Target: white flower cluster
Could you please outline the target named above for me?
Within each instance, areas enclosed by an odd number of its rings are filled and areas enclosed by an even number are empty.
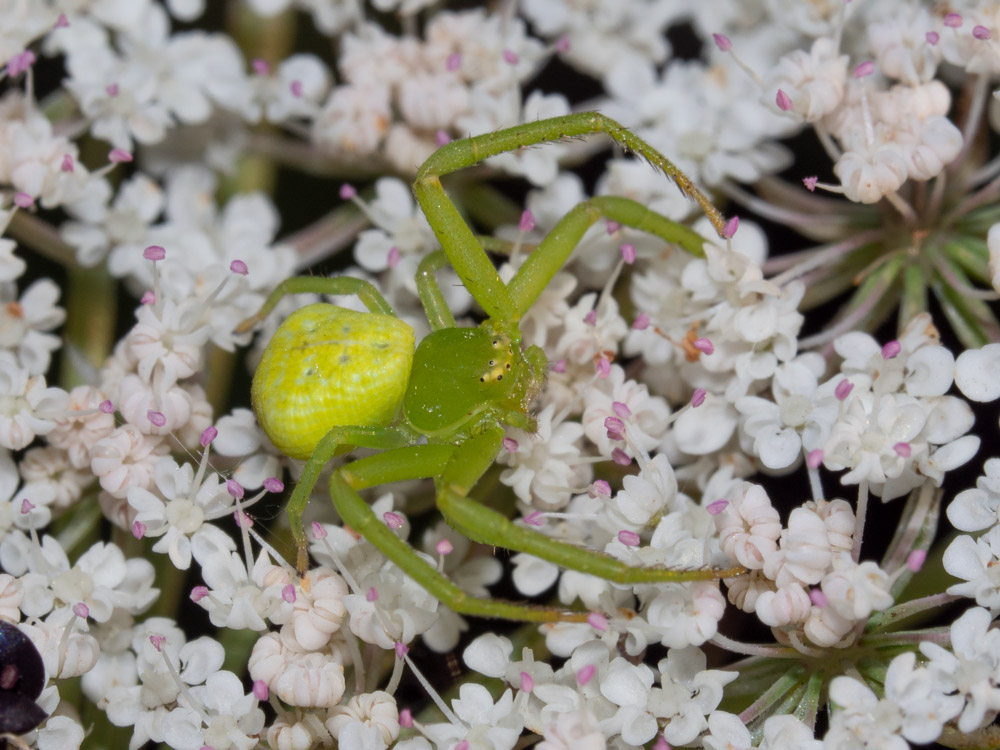
[[[152,741],[184,749],[512,750],[533,733],[544,750],[688,746],[711,748],[904,748],[958,732],[981,744],[1000,707],[1000,499],[1000,458],[988,456],[975,488],[953,493],[951,477],[981,449],[972,406],[1000,400],[1000,327],[989,305],[1000,297],[1000,157],[984,156],[1000,109],[987,95],[1000,70],[1000,16],[990,2],[727,0],[523,0],[500,9],[451,10],[424,0],[243,0],[225,29],[202,30],[204,0],[17,0],[0,4],[0,613],[32,639],[45,670],[37,705],[49,718],[17,740],[40,750],[80,747],[85,735],[81,707],[62,699],[64,680],[79,680],[84,698],[132,733],[132,750]],[[234,332],[276,285],[322,255],[353,246],[353,275],[369,279],[420,337],[429,330],[417,286],[418,268],[440,245],[405,181],[435,149],[453,139],[563,115],[586,106],[619,119],[704,188],[825,245],[778,255],[760,224],[733,218],[721,239],[664,175],[618,152],[607,159],[590,188],[566,166],[589,159],[597,141],[518,145],[453,183],[459,207],[492,235],[506,281],[573,207],[586,202],[591,228],[519,323],[524,345],[542,347],[551,369],[531,412],[536,430],[507,428],[497,476],[523,527],[631,567],[660,570],[746,569],[725,581],[617,583],[513,549],[509,564],[425,515],[428,484],[397,482],[370,507],[402,543],[424,528],[416,554],[470,596],[485,599],[505,572],[523,597],[551,597],[577,616],[540,627],[552,663],[490,631],[464,648],[465,666],[505,685],[498,696],[465,673],[451,702],[438,697],[407,654],[421,645],[443,654],[460,647],[469,625],[366,537],[330,518],[324,482],[309,510],[313,567],[299,575],[269,539],[272,500],[302,468],[277,453],[233,390],[228,370],[252,334]],[[337,179],[341,204],[328,216],[282,240],[273,165]],[[599,215],[597,196],[624,196],[684,226],[697,255]],[[943,494],[957,536],[943,552],[942,568],[960,582],[917,600],[901,599],[932,549]],[[584,106],[534,83],[548,65],[570,66],[600,92]],[[908,634],[888,628],[897,620],[962,598],[976,603],[948,627]],[[838,184],[822,184],[785,140],[807,128],[816,135]],[[480,313],[455,272],[441,267],[435,278],[460,326]],[[869,559],[874,496],[901,519],[881,561]],[[441,714],[426,721],[396,703],[405,670],[411,670]],[[839,317],[816,334],[809,309],[855,283],[859,291]],[[521,218],[489,184],[495,174],[522,176],[531,186]],[[724,614],[767,626],[775,642],[754,645],[729,638]],[[140,302],[126,331],[114,333],[113,278]],[[928,287],[966,349],[958,354],[926,310]],[[263,325],[258,348],[305,296],[283,301]],[[64,286],[30,266],[36,251],[67,268]],[[180,614],[178,582],[189,572],[200,579],[187,593],[202,620]],[[309,53],[289,46],[296,23],[324,42]],[[709,668],[711,648],[755,657],[723,669]],[[666,32],[688,36],[701,53],[675,59]],[[897,334],[872,336],[899,299],[904,311]],[[17,666],[0,663],[0,692],[16,691]],[[793,165],[811,176],[790,187],[777,174]],[[827,735],[816,737],[816,715],[829,696]],[[771,489],[780,474],[795,491]]]

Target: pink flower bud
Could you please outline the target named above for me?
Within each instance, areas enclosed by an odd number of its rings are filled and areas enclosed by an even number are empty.
[[[162,651],[162,647],[166,642],[166,636],[159,634],[151,634],[149,637],[149,641],[158,652]]]
[[[391,246],[388,252],[386,262],[388,268],[395,268],[401,260],[401,254],[397,246]]]
[[[936,46],[938,43],[940,38],[938,32],[934,31],[930,31],[925,34],[925,38],[928,43],[932,46]]]
[[[131,532],[136,539],[142,539],[145,535],[147,528],[145,524],[139,521],[135,521],[131,527]]]
[[[818,181],[818,176],[811,176],[805,177],[802,181],[805,187],[811,192],[815,192]]]
[[[606,379],[610,374],[610,361],[605,357],[601,357],[596,364],[596,371],[599,379]]]
[[[413,724],[412,710],[405,708],[399,712],[399,723],[401,728],[412,728]]]
[[[898,340],[893,340],[886,343],[883,347],[881,353],[883,359],[890,359],[894,358],[900,354],[902,347]]]
[[[383,519],[385,523],[390,529],[397,530],[403,526],[404,520],[402,516],[392,511],[388,511],[383,514]]]
[[[314,540],[322,540],[328,536],[328,531],[318,521],[313,521],[311,524],[311,533]]]
[[[789,96],[782,90],[778,88],[776,96],[776,106],[783,111],[791,111],[793,108],[793,103]]]
[[[154,245],[150,245],[144,249],[143,256],[146,260],[155,261],[153,262],[164,260],[165,256],[165,250],[162,246]]]
[[[84,602],[77,602],[72,608],[73,613],[78,617],[84,619],[88,618],[90,613],[89,608]]]
[[[267,683],[263,679],[253,680],[252,693],[256,699],[261,702],[267,701],[269,696],[269,691]]]
[[[627,243],[621,245],[620,250],[623,259],[626,264],[633,264],[636,259],[636,251],[634,245]]]
[[[124,149],[114,148],[108,153],[108,158],[111,163],[128,163],[133,161],[133,155]]]
[[[602,614],[598,612],[591,612],[587,617],[587,622],[595,629],[603,632],[608,629],[609,623],[606,617]]]
[[[734,216],[725,223],[723,230],[723,237],[726,239],[731,239],[737,231],[739,227],[739,216]]]
[[[251,66],[255,74],[262,76],[266,76],[270,74],[270,66],[268,62],[260,58],[256,58],[251,61]]]
[[[444,556],[451,554],[454,550],[452,543],[446,539],[440,539],[436,545],[436,550],[439,555]]]
[[[636,330],[646,330],[650,323],[650,316],[644,312],[640,312],[633,323],[632,328]]]
[[[709,355],[714,354],[714,346],[708,338],[703,337],[695,340],[693,343],[694,348],[704,354]]]
[[[284,491],[285,487],[283,483],[280,479],[273,477],[268,477],[263,482],[263,487],[267,492],[276,494]]]
[[[151,410],[147,412],[147,417],[150,423],[157,427],[164,427],[167,421],[166,416],[160,412]]]
[[[443,146],[452,141],[452,139],[449,133],[443,129],[439,129],[435,135],[435,141],[438,146]]]
[[[452,72],[456,71],[461,67],[462,61],[462,55],[456,52],[451,54],[447,57],[446,64],[447,70]]]
[[[913,572],[918,572],[922,567],[926,559],[927,555],[926,551],[917,549],[910,552],[907,558],[907,568]]]
[[[357,193],[355,189],[351,184],[347,183],[343,183],[340,188],[339,193],[339,197],[343,200],[349,200],[355,197]]]
[[[696,388],[692,394],[691,403],[692,407],[696,408],[702,405],[706,399],[707,393],[705,389],[701,388]]]
[[[522,213],[518,226],[518,231],[522,233],[527,233],[532,231],[535,226],[535,220],[531,211],[526,209]]]
[[[301,81],[297,80],[290,81],[289,87],[290,93],[296,98],[301,98],[303,94],[303,89]]]
[[[818,588],[814,588],[810,590],[810,600],[814,606],[821,608],[826,606],[828,600],[825,594]]]
[[[524,517],[523,520],[525,524],[533,526],[543,526],[545,523],[544,514],[540,511],[533,511]]]
[[[119,87],[117,83],[113,83],[105,86],[105,91],[108,96],[113,98],[118,96],[119,92]]]
[[[571,48],[571,41],[568,35],[564,34],[557,39],[554,45],[556,51],[561,54],[565,54],[569,52]]]
[[[844,378],[838,382],[835,388],[834,395],[840,401],[844,401],[849,396],[852,391],[854,386],[848,379]]]
[[[140,304],[145,305],[151,305],[155,304],[156,298],[154,293],[150,290],[146,290],[143,294],[140,300]]]
[[[244,489],[240,483],[232,479],[228,479],[226,482],[226,490],[233,498],[241,500],[243,499],[245,493]]]
[[[943,21],[944,26],[951,28],[958,28],[962,26],[963,20],[960,14],[952,12],[945,15]]]
[[[287,584],[282,588],[281,593],[282,599],[287,603],[294,603],[296,600],[296,591],[295,586],[291,584]]]
[[[503,60],[510,65],[515,65],[519,63],[519,58],[517,54],[512,50],[508,49],[503,49],[502,54]]]
[[[533,679],[529,673],[522,671],[520,674],[520,689],[524,692],[531,692],[534,686]]]
[[[379,596],[378,592],[375,587],[370,587],[366,595],[366,600],[369,602],[374,602],[378,600]]]
[[[593,482],[588,493],[592,497],[611,497],[612,492],[610,484],[606,480],[598,479]]]
[[[659,734],[656,739],[653,746],[653,750],[671,750],[671,746],[667,742],[662,734]]]
[[[591,326],[595,326],[597,321],[597,312],[596,308],[592,309],[584,316],[583,321],[587,324]]]
[[[235,523],[237,524],[238,528],[245,529],[243,528],[250,529],[253,525],[253,520],[244,512],[235,510],[233,514]]]
[[[191,591],[190,597],[193,602],[198,602],[210,593],[208,588],[205,586],[195,586]]]
[[[638,534],[629,530],[623,529],[618,532],[617,539],[624,545],[630,547],[636,547],[640,545],[641,540]]]
[[[508,437],[504,437],[502,441],[502,446],[505,451],[509,453],[517,453],[519,448],[519,444],[517,440],[513,438]]]
[[[625,424],[619,417],[609,416],[604,421],[604,425],[610,436],[612,433],[620,435],[625,431]]]
[[[980,25],[975,25],[972,32],[973,37],[979,40],[989,40],[991,37],[991,33],[987,27]]]
[[[405,644],[398,640],[394,645],[394,650],[397,658],[401,659],[408,654],[409,648]]]
[[[728,52],[732,46],[731,40],[725,35],[713,32],[712,37],[719,50],[723,52]]]
[[[874,62],[870,60],[858,64],[854,69],[853,74],[854,77],[859,79],[870,75],[874,72],[875,68]]]
[[[203,448],[208,447],[214,439],[218,436],[218,432],[217,428],[213,426],[208,426],[202,433],[199,440],[200,444]]]
[[[34,204],[34,198],[29,194],[22,191],[17,191],[14,196],[13,201],[16,206],[23,209],[31,208]]]
[[[236,259],[231,262],[230,267],[230,271],[237,274],[246,276],[249,272],[247,264],[243,260]]]
[[[61,164],[61,171],[63,172],[70,173],[74,172],[75,168],[73,157],[69,154],[64,154]]]
[[[580,686],[587,684],[593,677],[596,671],[595,667],[592,665],[586,665],[576,672],[576,677],[577,681]]]
[[[32,510],[36,508],[36,505],[31,502],[26,498],[21,500],[20,509],[20,513],[23,515],[28,515]]]
[[[911,455],[911,445],[907,442],[897,442],[893,447],[894,452],[900,457],[905,458],[909,458]]]
[[[54,25],[54,28],[64,28],[69,27],[70,24],[67,17],[65,13],[60,13]]]
[[[566,364],[567,364],[565,359],[560,359],[553,363],[551,368],[552,372],[557,373],[566,373]]]
[[[730,502],[725,499],[720,499],[706,505],[706,511],[711,515],[715,516],[723,512]]]
[[[617,464],[623,466],[628,466],[632,464],[632,460],[622,449],[615,447],[612,452],[612,460]]]
[[[632,416],[632,413],[628,405],[623,402],[617,401],[612,401],[612,408],[616,415],[622,419],[626,419]]]
[[[823,449],[814,449],[808,453],[806,461],[808,468],[813,469],[817,469],[822,464],[823,458]]]
[[[619,230],[621,226],[618,222],[608,220],[606,223],[606,230],[609,235],[613,234]]]
[[[110,400],[103,400],[99,406],[99,411],[106,414],[113,414],[115,410],[114,406]]]

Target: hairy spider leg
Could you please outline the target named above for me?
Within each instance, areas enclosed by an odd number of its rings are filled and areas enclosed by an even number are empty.
[[[521,279],[506,286],[474,234],[444,190],[440,178],[444,175],[473,165],[489,157],[537,144],[590,134],[605,133],[627,150],[634,152],[672,179],[682,191],[697,202],[721,236],[725,225],[721,214],[681,171],[654,148],[613,120],[598,113],[581,113],[526,124],[491,133],[455,141],[441,147],[421,166],[414,183],[414,193],[449,260],[468,290],[488,315],[501,320],[517,321],[563,264],[585,229],[606,213],[627,205],[594,198],[577,207],[559,225],[566,231],[582,226],[578,236],[575,230],[566,235],[555,232],[543,251],[541,246],[533,252],[519,273]],[[662,217],[662,222],[638,218],[654,226],[668,230],[671,242],[679,234],[678,225]],[[629,214],[647,210],[633,202]]]

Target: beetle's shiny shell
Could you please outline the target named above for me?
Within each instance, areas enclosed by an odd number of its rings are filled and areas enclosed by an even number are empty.
[[[316,304],[297,310],[279,327],[266,348],[253,379],[252,398],[254,409],[266,434],[283,453],[293,458],[306,459],[312,454],[319,440],[334,426],[369,426],[389,424],[394,418],[406,390],[414,355],[414,332],[408,324],[392,316],[352,311],[329,304]]]

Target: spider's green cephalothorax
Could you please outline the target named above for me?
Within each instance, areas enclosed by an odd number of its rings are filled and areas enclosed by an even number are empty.
[[[446,328],[429,334],[421,343],[416,353],[410,383],[404,401],[404,411],[407,422],[418,432],[433,437],[456,432],[478,416],[492,408],[506,412],[525,412],[544,378],[544,367],[537,372],[529,365],[521,351],[518,334],[512,335],[490,320],[476,328]]]
[[[662,155],[617,123],[595,112],[545,120],[449,143],[433,154],[418,171],[413,190],[442,248],[421,261],[415,281],[431,330],[414,352],[412,328],[396,318],[390,306],[371,283],[351,277],[287,279],[276,288],[257,314],[241,323],[237,331],[247,331],[268,314],[286,293],[355,294],[371,312],[359,313],[328,305],[312,305],[293,315],[275,332],[253,380],[253,402],[260,422],[275,444],[290,457],[309,458],[287,508],[298,550],[299,571],[308,568],[307,542],[301,521],[306,502],[325,464],[354,445],[382,451],[336,468],[330,479],[330,495],[341,519],[440,600],[457,612],[526,621],[585,620],[585,613],[479,598],[464,592],[387,527],[357,493],[362,489],[394,481],[433,478],[439,510],[452,527],[472,540],[533,555],[556,564],[622,584],[692,581],[740,575],[744,568],[678,570],[633,565],[518,524],[468,496],[497,456],[507,425],[534,432],[531,403],[545,383],[546,356],[538,346],[522,349],[519,322],[556,274],[586,231],[601,218],[637,229],[702,256],[702,240],[696,233],[626,198],[600,196],[584,201],[571,210],[527,257],[506,284],[442,186],[440,177],[495,155],[540,143],[603,132],[662,171],[701,206],[721,235],[725,222],[705,196]],[[433,273],[449,264],[489,318],[476,328],[458,328]]]

